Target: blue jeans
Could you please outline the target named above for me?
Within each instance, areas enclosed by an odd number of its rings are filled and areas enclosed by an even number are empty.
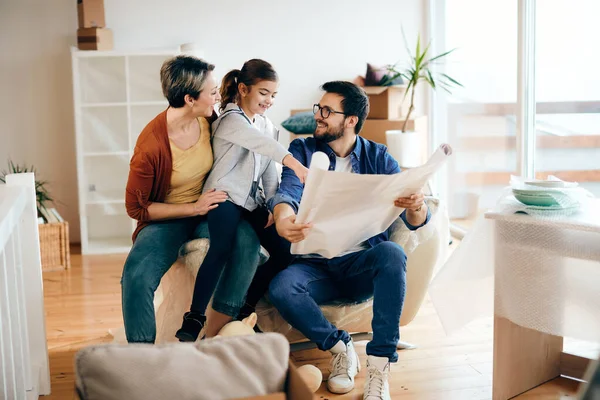
[[[270,300],[285,320],[316,344],[322,350],[330,350],[340,339],[346,343],[350,340],[349,333],[339,330],[325,318],[319,306],[334,300],[347,299],[356,302],[362,302],[373,297],[373,318],[372,322],[373,338],[367,345],[366,354],[381,357],[386,357],[392,362],[396,362],[398,358],[396,348],[399,337],[399,322],[405,295],[406,277],[406,255],[403,249],[395,243],[386,241],[371,248],[344,256],[331,259],[307,258],[296,258],[286,270],[279,273],[270,284],[269,292]]]
[[[207,218],[195,217],[156,222],[142,229],[139,233],[125,263],[121,281],[122,289],[122,309],[126,334],[128,342],[154,342],[156,337],[156,325],[153,301],[155,292],[163,276],[177,259],[180,247],[189,240],[196,238],[209,238]],[[251,226],[243,220],[238,227],[237,237],[233,252],[221,276],[214,294],[212,308],[216,311],[235,317],[244,303],[246,293],[254,275],[259,261],[260,247],[258,239]]]
[[[274,225],[265,228],[269,215],[267,208],[258,208],[251,212],[227,200],[208,213],[208,225],[210,236],[213,240],[196,277],[193,298],[190,310],[197,313],[203,313],[207,306],[223,269],[230,257],[235,241],[239,224],[243,221],[248,222],[253,228],[261,244],[269,254],[269,260],[259,268],[259,272],[254,278],[248,297],[246,301],[250,306],[254,307],[265,293],[272,278],[289,264],[292,258],[290,251],[290,243],[278,235]]]

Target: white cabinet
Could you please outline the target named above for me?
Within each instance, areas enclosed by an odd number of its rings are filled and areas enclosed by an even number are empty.
[[[103,254],[128,252],[131,246],[131,236],[137,222],[128,217],[124,204],[126,183],[129,171],[129,164],[138,135],[145,126],[149,122],[168,105],[162,94],[160,83],[160,67],[165,60],[179,53],[179,50],[135,52],[103,51],[82,51],[72,48],[72,57],[79,200],[79,209],[81,221],[81,241],[83,254]]]

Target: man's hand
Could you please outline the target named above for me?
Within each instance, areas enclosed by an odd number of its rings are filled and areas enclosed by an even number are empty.
[[[424,203],[424,195],[422,190],[419,190],[417,193],[413,194],[408,197],[402,197],[398,198],[394,201],[394,205],[400,208],[404,208],[408,210],[419,211],[421,210]]]
[[[422,189],[417,192],[407,197],[402,197],[395,200],[394,203],[396,207],[405,208],[406,210],[406,219],[408,223],[414,226],[419,226],[423,224],[426,220],[427,216],[427,207],[424,201],[424,195]]]
[[[286,217],[278,219],[276,222],[276,229],[279,235],[280,236],[285,239],[292,243],[296,243],[301,241],[305,239],[309,231],[312,226],[310,223],[306,224],[295,224],[296,215],[291,215]]]

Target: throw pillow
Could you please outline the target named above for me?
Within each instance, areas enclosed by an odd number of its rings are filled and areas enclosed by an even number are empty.
[[[302,112],[291,116],[282,122],[282,126],[287,130],[295,134],[312,134],[316,129],[316,122],[313,114],[311,110],[307,112]]]
[[[367,70],[365,78],[365,86],[386,86],[399,85],[403,83],[403,79],[399,76],[391,81],[390,78],[395,74],[388,71],[388,66],[379,67],[371,64],[367,63]]]
[[[289,343],[281,334],[266,333],[260,335],[217,338],[204,340],[194,343],[180,343],[154,346],[142,344],[118,345],[112,344],[90,346],[79,351],[75,358],[77,391],[81,400],[141,400],[154,399],[205,400],[240,398],[265,395],[283,391],[289,362]]]

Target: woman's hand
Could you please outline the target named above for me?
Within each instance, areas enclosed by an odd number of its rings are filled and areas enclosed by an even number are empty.
[[[194,211],[194,215],[205,215],[211,210],[218,207],[218,203],[222,203],[226,201],[228,197],[227,193],[223,191],[216,191],[216,189],[211,189],[211,190],[201,195],[199,199],[194,203],[193,207]]]

